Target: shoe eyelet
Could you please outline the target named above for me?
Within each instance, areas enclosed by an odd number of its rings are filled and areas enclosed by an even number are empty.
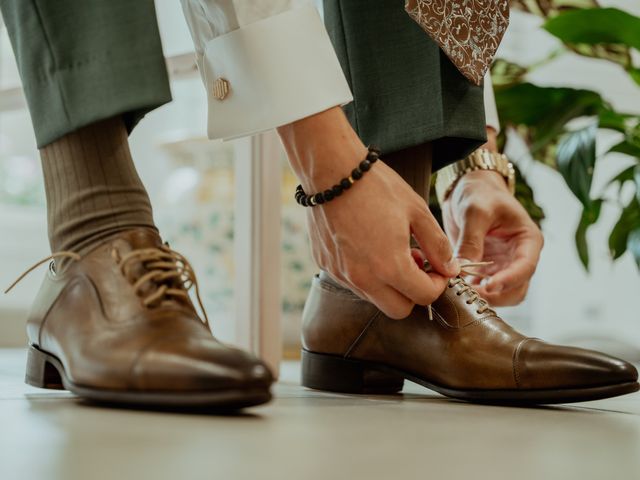
[[[472,305],[470,304],[474,303],[468,300],[465,302],[467,305]]]
[[[481,314],[483,313],[478,310],[476,310],[476,314],[480,315]]]
[[[457,293],[456,291],[456,295],[459,296],[462,294],[458,291]]]

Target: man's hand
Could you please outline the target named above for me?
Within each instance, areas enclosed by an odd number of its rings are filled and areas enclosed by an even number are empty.
[[[460,179],[442,207],[445,230],[454,244],[457,258],[473,261],[492,261],[492,264],[479,271],[489,276],[480,282],[476,277],[472,281],[480,294],[495,306],[516,305],[523,300],[527,292],[530,280],[536,268],[543,243],[542,233],[531,219],[526,211],[510,193],[504,179],[499,173],[491,171],[475,171],[466,174]]]
[[[460,272],[449,241],[429,211],[425,202],[404,180],[379,159],[364,176],[338,198],[325,204],[306,209],[312,252],[316,263],[338,281],[361,297],[372,302],[389,317],[399,319],[408,316],[415,304],[426,305],[432,303],[445,290],[448,278]],[[325,190],[345,176],[366,156],[367,150],[357,137],[340,109],[336,108],[277,129],[292,165],[306,192],[312,193]],[[410,234],[414,236],[433,269],[427,274],[415,261],[409,245]]]

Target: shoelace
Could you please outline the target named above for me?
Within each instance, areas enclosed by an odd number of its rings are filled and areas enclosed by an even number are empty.
[[[162,247],[133,250],[120,257],[119,252],[113,248],[112,253],[113,259],[117,262],[122,274],[126,276],[126,268],[136,261],[142,263],[148,271],[140,276],[133,284],[134,291],[138,294],[141,288],[148,282],[152,282],[156,287],[152,292],[143,297],[143,304],[147,307],[153,307],[158,305],[168,298],[179,298],[189,301],[189,290],[194,287],[195,295],[203,317],[202,322],[209,328],[209,322],[200,295],[198,283],[192,266],[184,256],[164,244]],[[60,258],[67,258],[77,261],[81,259],[80,255],[71,251],[61,251],[53,254],[37,262],[23,273],[5,290],[5,294],[11,290],[31,272],[46,262]]]
[[[456,294],[460,296],[467,292],[469,298],[465,301],[469,305],[477,303],[478,307],[476,311],[479,315],[488,311],[492,311],[488,302],[461,277],[461,275],[470,275],[482,278],[488,276],[478,272],[470,270],[492,264],[494,262],[465,262],[460,265],[461,269],[459,276],[449,279],[448,284],[448,288],[452,288],[459,284],[461,287]],[[427,305],[428,317],[430,321],[433,321],[433,311],[431,305]],[[429,263],[425,262],[423,269],[428,272],[431,268]]]
[[[186,258],[178,252],[165,245],[158,248],[151,248],[134,250],[120,257],[116,249],[112,250],[112,255],[117,262],[124,276],[127,265],[136,260],[141,262],[149,271],[136,280],[133,285],[134,290],[137,294],[139,290],[146,282],[152,281],[158,286],[154,291],[143,298],[143,304],[149,308],[165,297],[176,297],[189,300],[188,290],[193,286],[197,301],[204,318],[203,323],[209,328],[209,322],[200,295],[198,283],[193,268]],[[462,286],[456,295],[468,294],[467,304],[478,303],[477,313],[481,314],[490,309],[488,302],[462,278],[458,276],[448,280],[448,287],[452,288],[458,285]],[[37,262],[19,276],[4,292],[6,294],[11,290],[30,273],[44,263],[59,258],[69,258],[75,261],[82,259],[80,255],[71,251],[61,251],[53,254]],[[493,262],[468,262],[461,264],[461,275],[472,275],[482,278],[487,276],[469,269],[490,265]],[[176,288],[169,285],[168,281],[177,280],[181,283],[181,288]],[[433,321],[433,313],[431,305],[427,305],[429,321]],[[430,271],[431,267],[427,261],[423,267],[425,271]]]

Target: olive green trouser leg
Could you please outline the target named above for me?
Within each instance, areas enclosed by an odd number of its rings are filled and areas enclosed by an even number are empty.
[[[0,7],[15,54],[32,120],[38,147],[42,147],[79,128],[111,117],[121,116],[128,131],[149,111],[171,100],[168,78],[162,50],[153,0],[0,0]]]

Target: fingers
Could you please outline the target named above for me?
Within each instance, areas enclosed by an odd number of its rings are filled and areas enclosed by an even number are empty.
[[[350,278],[347,281],[349,288],[362,298],[369,301],[378,307],[384,314],[393,319],[402,319],[409,316],[415,305],[415,303],[393,287],[382,282],[372,275],[362,281]]]
[[[449,277],[454,277],[459,273],[460,269],[458,262],[453,256],[453,251],[450,243],[445,234],[429,211],[427,210],[418,214],[411,224],[411,232],[418,243],[422,251],[434,270],[442,275]]]
[[[511,289],[501,291],[497,293],[492,293],[485,291],[484,287],[475,287],[479,294],[493,306],[514,306],[520,304],[525,298],[529,287],[529,283],[528,281],[523,284]]]
[[[416,248],[411,248],[411,255],[414,261],[418,267],[422,269],[424,264],[426,260],[426,258],[420,249]]]
[[[436,272],[426,272],[416,264],[413,255],[407,259],[406,265],[402,265],[395,276],[390,278],[391,284],[395,289],[415,303],[419,305],[429,305],[441,295],[447,286],[448,278],[441,275]]]
[[[421,256],[416,252],[415,256],[407,251],[406,254],[394,258],[388,257],[376,265],[370,265],[370,268],[359,273],[353,272],[340,280],[362,298],[373,303],[389,317],[395,319],[406,318],[411,312],[416,304],[421,305],[428,305],[440,296],[447,286],[448,278],[434,272],[427,273],[419,267],[415,260]]]
[[[457,242],[455,247],[456,257],[467,259],[471,261],[479,261],[483,259],[484,241],[486,236],[491,226],[491,217],[481,209],[469,208],[466,213],[464,221],[461,226]]]
[[[529,281],[535,272],[537,260],[525,258],[516,259],[506,268],[498,272],[488,279],[482,287],[487,293],[498,294],[503,291],[513,288]]]
[[[513,260],[503,269],[493,274],[484,286],[487,293],[497,294],[505,290],[514,288],[523,284],[529,281],[535,272],[542,246],[542,236],[536,232],[521,239],[520,239],[515,250]]]

